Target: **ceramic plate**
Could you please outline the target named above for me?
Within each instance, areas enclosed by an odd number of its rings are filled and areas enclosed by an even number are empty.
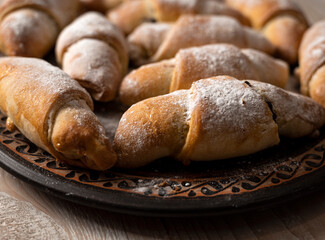
[[[260,207],[309,192],[322,183],[325,175],[324,166],[325,136],[325,129],[321,129],[319,136],[311,138],[302,138],[297,140],[281,139],[281,144],[261,152],[245,157],[220,161],[195,163],[185,166],[170,158],[160,159],[147,167],[131,170],[112,169],[104,172],[92,171],[57,164],[54,158],[46,152],[38,148],[17,131],[12,133],[5,128],[5,117],[1,113],[0,118],[0,165],[11,173],[51,194],[64,199],[93,207],[119,212],[149,215],[169,216],[218,214]],[[97,104],[95,112],[106,128],[108,134],[112,138],[120,118],[125,108],[115,103],[108,104]]]

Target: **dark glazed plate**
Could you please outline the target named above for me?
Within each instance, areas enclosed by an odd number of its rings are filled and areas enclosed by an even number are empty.
[[[295,197],[310,191],[324,182],[325,170],[324,166],[325,136],[325,129],[321,129],[320,134],[317,138],[304,138],[295,140],[281,139],[281,144],[277,146],[249,156],[233,159],[202,163],[192,163],[188,166],[184,166],[180,163],[169,158],[161,159],[150,165],[141,169],[131,170],[112,169],[105,172],[92,171],[61,165],[57,166],[55,159],[48,154],[31,143],[18,132],[9,132],[5,126],[5,118],[1,113],[0,118],[0,165],[9,172],[51,194],[67,200],[94,207],[119,212],[143,215],[175,216],[194,215],[221,214],[254,208]],[[125,109],[116,103],[96,105],[96,113],[112,138],[119,120]]]

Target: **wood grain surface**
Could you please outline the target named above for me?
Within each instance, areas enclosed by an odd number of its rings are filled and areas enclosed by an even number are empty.
[[[290,202],[267,209],[226,216],[199,218],[161,218],[132,216],[107,212],[82,206],[58,199],[37,190],[31,186],[17,179],[0,168],[0,239],[97,239],[221,239],[325,239],[325,190]],[[307,14],[310,22],[314,22],[325,17],[325,0],[296,0],[302,7]]]

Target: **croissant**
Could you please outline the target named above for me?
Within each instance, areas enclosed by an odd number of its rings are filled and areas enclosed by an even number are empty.
[[[299,65],[300,75],[301,91],[303,94],[311,96],[313,99],[325,107],[325,37],[324,39],[325,31],[325,22],[324,20],[317,23],[307,30],[303,38],[299,51],[299,59],[300,67]]]
[[[134,66],[140,66],[148,63],[154,61],[150,59],[156,53],[162,43],[172,28],[174,24],[164,23],[142,23],[128,36],[127,41],[128,47],[129,52],[130,64]]]
[[[289,69],[287,63],[281,60],[275,59],[261,52],[251,49],[240,49],[232,45],[224,44],[214,44],[180,50],[174,59],[166,60],[142,66],[138,69],[133,71],[123,79],[119,93],[120,101],[126,105],[131,105],[147,98],[165,94],[181,89],[189,89],[194,81],[205,78],[221,75],[230,75],[238,79],[251,79],[269,83],[284,88],[289,77]]]
[[[63,70],[69,74],[73,78],[77,80],[81,85],[87,89],[95,100],[102,101],[109,101],[115,98],[122,76],[126,73],[128,64],[128,54],[126,41],[120,30],[107,20],[102,14],[94,12],[88,12],[79,17],[75,21],[65,28],[59,36],[56,47],[56,54],[57,62],[62,65]]]
[[[190,90],[181,90],[165,95],[144,100],[134,105],[124,113],[118,126],[113,145],[118,157],[116,166],[126,168],[140,167],[150,163],[156,159],[168,156],[172,156],[187,164],[191,161],[205,161],[230,158],[251,154],[279,143],[279,135],[295,138],[313,133],[325,123],[325,109],[311,99],[282,89],[269,84],[252,81],[239,81],[231,77],[221,76],[202,80],[194,82]]]
[[[105,130],[95,115],[92,111],[93,105],[91,98],[84,88],[58,68],[51,65],[43,60],[39,59],[16,57],[5,57],[0,59],[0,108],[3,113],[8,116],[8,127],[12,128],[12,123],[30,140],[37,145],[52,154],[58,161],[65,162],[69,164],[99,170],[103,170],[112,167],[116,161],[116,155],[111,146],[109,140],[105,135]]]
[[[21,1],[15,0],[3,0],[0,6],[0,51],[7,55],[14,56],[36,57],[41,58],[52,48],[58,35],[60,30],[75,18],[79,12],[79,0],[25,0]]]
[[[174,57],[179,49],[216,43],[229,43],[241,48],[253,48],[265,52],[269,54],[273,54],[275,50],[274,46],[259,33],[250,28],[242,26],[239,22],[232,18],[223,16],[210,16],[188,15],[182,15],[174,25],[158,24],[147,24],[136,29],[128,38],[130,53],[130,60],[136,63],[137,61],[144,62],[146,61],[153,62]]]
[[[268,40],[277,47],[278,50],[277,55],[287,61],[291,64],[295,64],[298,59],[298,51],[302,36],[308,25],[307,21],[303,13],[297,4],[291,0],[226,0],[226,3],[231,7],[243,13],[250,20],[253,27],[261,31]]]
[[[174,22],[183,14],[200,14],[223,15],[230,16],[247,25],[248,21],[241,13],[227,6],[222,2],[215,0],[188,0],[184,1],[174,0],[135,0],[131,1],[126,1],[108,13],[108,18],[121,29],[125,34],[129,34],[131,32],[139,25],[147,19],[152,19],[159,22]]]

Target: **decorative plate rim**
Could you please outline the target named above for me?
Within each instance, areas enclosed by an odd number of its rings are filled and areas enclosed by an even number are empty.
[[[21,179],[46,192],[63,199],[92,207],[123,213],[129,213],[138,215],[165,216],[188,216],[211,215],[242,211],[260,207],[265,207],[271,204],[291,199],[315,190],[316,186],[311,189],[311,185],[319,184],[324,182],[325,174],[325,168],[323,166],[312,172],[274,186],[257,190],[253,192],[244,192],[240,194],[228,195],[219,195],[211,197],[197,197],[193,198],[183,197],[173,197],[173,198],[149,196],[126,192],[100,188],[81,183],[58,175],[32,163],[26,160],[0,141],[0,166],[9,172]],[[325,138],[304,153],[317,150],[322,153],[321,161],[324,162],[325,147]],[[270,192],[277,193],[270,199]],[[254,202],[249,201],[253,196]],[[304,181],[307,177],[308,181]]]

